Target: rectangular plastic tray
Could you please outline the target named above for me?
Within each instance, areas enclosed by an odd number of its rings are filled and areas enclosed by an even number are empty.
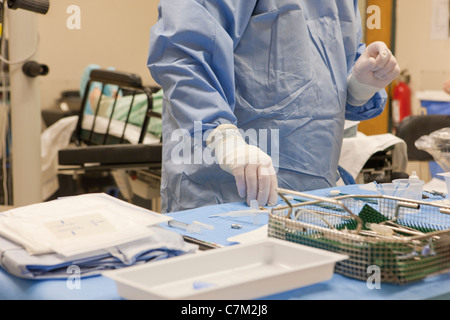
[[[267,238],[263,240],[200,252],[113,271],[106,272],[102,275],[115,280],[119,294],[122,298],[135,300],[142,299],[199,299],[206,300],[225,299],[252,299],[290,290],[328,280],[332,277],[336,261],[346,260],[347,256],[323,250],[305,246],[278,239]]]

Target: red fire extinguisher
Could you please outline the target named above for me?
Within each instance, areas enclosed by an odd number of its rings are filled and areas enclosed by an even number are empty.
[[[399,124],[403,119],[411,114],[411,91],[409,85],[410,79],[410,75],[406,73],[406,70],[401,72],[398,82],[395,85],[393,89],[392,110],[393,127],[397,128]]]

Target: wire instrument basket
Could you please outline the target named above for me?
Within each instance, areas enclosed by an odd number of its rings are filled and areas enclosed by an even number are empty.
[[[279,194],[285,200],[286,206],[273,207],[269,215],[268,236],[347,255],[349,259],[336,263],[335,272],[357,279],[367,280],[377,271],[382,283],[406,284],[418,281],[430,275],[450,271],[450,206],[381,195],[346,195],[330,198],[317,196],[279,188]],[[287,194],[294,199],[288,200]]]

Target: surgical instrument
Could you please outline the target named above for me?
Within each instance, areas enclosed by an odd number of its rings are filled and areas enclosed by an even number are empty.
[[[259,216],[263,214],[267,214],[271,211],[262,207],[259,207],[258,203],[255,199],[250,202],[250,209],[248,210],[242,210],[232,211],[220,214],[211,215],[210,218],[217,217],[252,217],[252,223],[256,225],[257,224],[259,224]]]
[[[194,221],[190,224],[183,222],[175,220],[169,220],[167,223],[170,227],[182,229],[189,233],[201,233],[202,228],[210,230],[214,230],[214,226],[213,226],[203,223],[196,221]]]

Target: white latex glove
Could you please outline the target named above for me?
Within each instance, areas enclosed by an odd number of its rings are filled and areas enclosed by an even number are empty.
[[[276,174],[272,162],[271,157],[255,146],[247,144],[240,134],[236,126],[229,124],[220,125],[209,134],[207,141],[207,145],[215,151],[215,157],[222,169],[232,174],[235,178],[238,194],[243,198],[247,195],[247,204],[250,205],[250,201],[256,199],[259,205],[263,206],[267,204],[271,206],[276,204],[278,199],[277,192],[278,187]]]
[[[394,56],[385,43],[378,41],[370,44],[356,62],[353,71],[348,80],[349,103],[356,106],[365,104],[375,93],[389,85],[400,73],[400,68]]]

